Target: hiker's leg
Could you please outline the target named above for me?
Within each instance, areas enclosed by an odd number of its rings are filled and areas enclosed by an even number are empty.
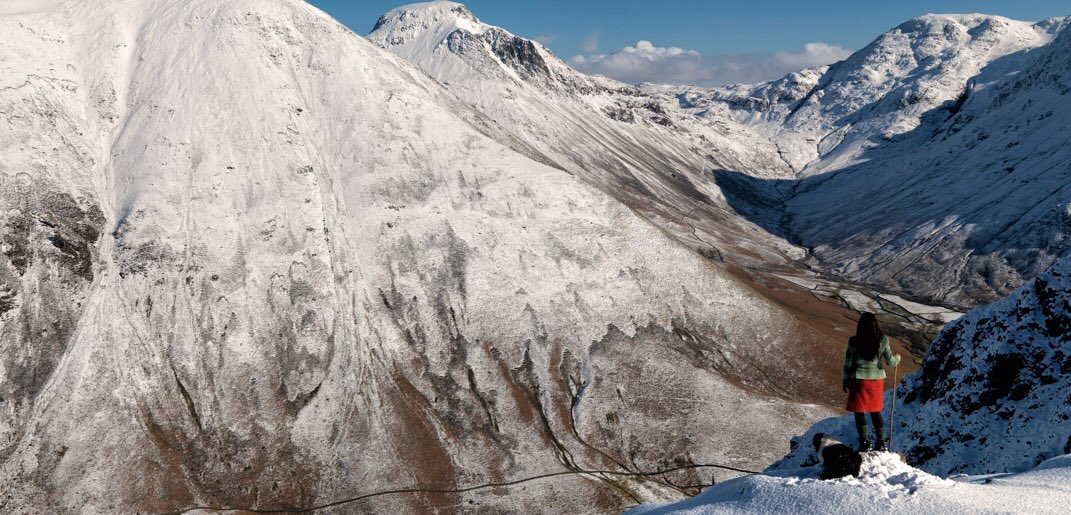
[[[863,413],[856,412],[855,414],[854,412],[856,428],[858,433],[860,443],[868,442],[868,433],[866,421],[865,417]]]
[[[883,419],[882,412],[871,412],[871,419],[875,429],[875,433],[879,441],[885,441],[885,427]]]

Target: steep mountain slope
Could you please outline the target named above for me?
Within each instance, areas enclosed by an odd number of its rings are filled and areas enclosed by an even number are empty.
[[[895,449],[905,453],[910,463],[935,474],[986,474],[1029,470],[1048,458],[1071,453],[1071,403],[1068,398],[1071,366],[1071,258],[1065,258],[1006,298],[971,312],[947,326],[935,341],[921,369],[899,384],[892,443]],[[817,431],[848,437],[855,431],[849,416],[820,422],[797,442],[805,442]],[[808,451],[800,444],[778,467],[793,467],[806,460]],[[892,391],[886,393],[886,403],[891,402]]]
[[[1068,400],[1071,365],[1071,259],[1064,259],[1017,291],[1013,296],[971,313],[945,330],[935,343],[922,372],[900,387],[905,416],[896,428],[903,433],[904,448],[913,462],[942,473],[989,473],[1026,470],[1051,457],[1071,453],[1071,404]]]
[[[301,1],[87,1],[11,2],[0,5],[0,113],[0,225],[0,492],[3,512],[161,512],[191,507],[300,508],[392,488],[463,486],[568,470],[652,470],[669,463],[719,463],[755,467],[779,455],[786,436],[825,415],[837,378],[816,365],[837,358],[829,336],[818,332],[711,261],[678,244],[621,203],[558,169],[539,164],[540,152],[502,130],[415,68],[377,48]],[[383,511],[488,510],[615,510],[643,501],[677,498],[701,477],[689,471],[647,479],[588,474],[461,494],[405,494],[347,505],[346,509]],[[809,373],[784,374],[785,362]]]

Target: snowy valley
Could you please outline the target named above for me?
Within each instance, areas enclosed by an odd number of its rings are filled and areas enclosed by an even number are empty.
[[[1071,369],[1071,148],[1071,33],[1064,18],[1031,23],[984,15],[928,15],[899,25],[844,61],[757,85],[705,88],[619,82],[578,73],[541,44],[482,22],[462,4],[443,1],[403,6],[384,14],[365,38],[300,0],[12,0],[0,4],[0,485],[0,511],[17,513],[331,509],[338,512],[553,512],[688,511],[704,513],[848,511],[877,491],[883,511],[1047,511],[1030,499],[1071,499],[1068,373]],[[908,461],[873,456],[858,480],[818,481],[805,442],[818,431],[849,440],[851,425],[841,414],[839,363],[857,311],[877,311],[904,356],[892,444]]]

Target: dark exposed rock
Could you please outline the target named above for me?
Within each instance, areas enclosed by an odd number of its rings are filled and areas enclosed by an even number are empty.
[[[17,305],[16,293],[13,287],[7,284],[0,283],[0,315],[2,315],[8,311],[14,309]]]
[[[550,70],[534,42],[514,36],[500,29],[490,29],[483,34],[483,39],[488,42],[493,52],[505,63],[515,70],[523,78],[544,77],[550,74]]]
[[[0,213],[0,299],[0,361],[5,372],[5,381],[0,384],[0,408],[10,413],[9,424],[2,427],[8,431],[21,431],[21,424],[32,410],[37,396],[47,383],[67,350],[82,313],[84,303],[95,277],[96,242],[103,230],[104,218],[99,208],[86,198],[78,200],[46,183],[30,186],[0,179],[0,203],[20,209]],[[17,435],[0,430],[0,441],[12,441]],[[14,449],[0,447],[0,461]]]

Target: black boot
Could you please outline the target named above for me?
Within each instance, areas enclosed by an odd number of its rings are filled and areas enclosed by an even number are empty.
[[[868,436],[868,430],[865,418],[862,413],[855,413],[855,419],[856,427],[859,438],[859,445],[858,452],[866,452],[871,450],[872,446]]]
[[[875,450],[881,452],[888,452],[885,436],[886,438],[886,430],[881,412],[873,412],[871,414],[872,422],[874,426],[876,435],[876,441]]]

